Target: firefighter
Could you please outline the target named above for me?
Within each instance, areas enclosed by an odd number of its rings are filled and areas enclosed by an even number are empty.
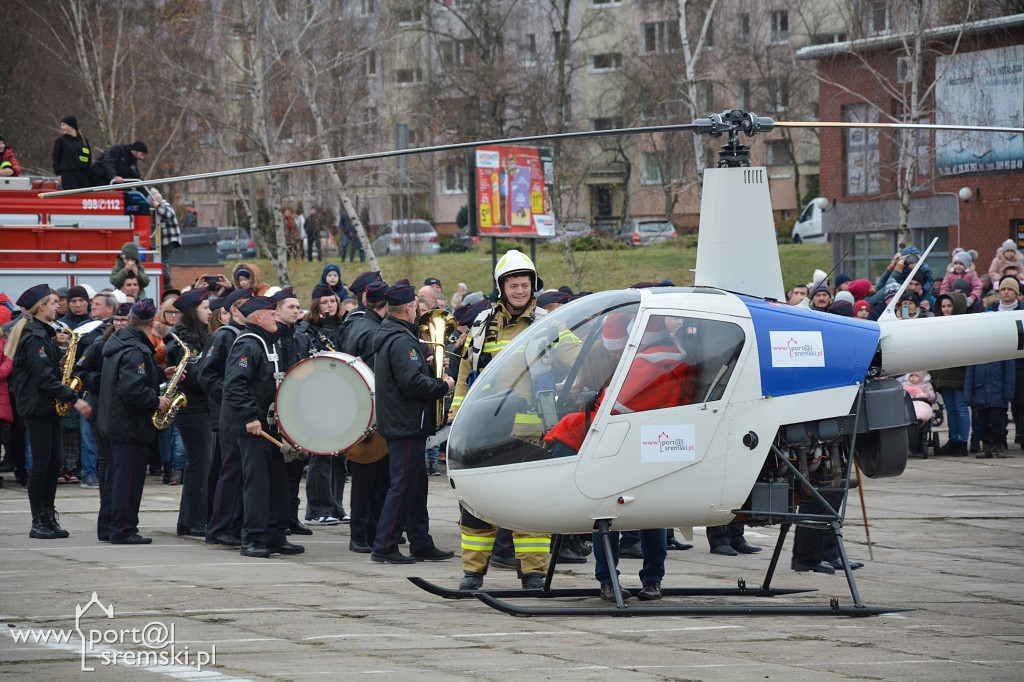
[[[454,418],[470,386],[497,353],[546,311],[536,306],[536,294],[542,285],[533,261],[519,250],[510,250],[499,259],[493,275],[499,300],[492,308],[479,314],[472,323],[464,347],[457,384],[449,417]],[[460,506],[460,526],[462,537],[462,560],[464,576],[460,584],[462,590],[478,589],[482,586],[498,527],[478,519]],[[524,589],[539,589],[543,587],[550,545],[549,534],[513,532],[515,552],[520,565],[520,576]]]

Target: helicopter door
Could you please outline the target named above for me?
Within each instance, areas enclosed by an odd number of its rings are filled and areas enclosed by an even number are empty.
[[[642,330],[637,341],[635,330],[629,334],[633,343],[619,360],[615,375],[603,397],[593,426],[581,448],[582,460],[577,470],[577,486],[583,494],[596,498],[605,497],[697,464],[705,457],[719,430],[727,433],[726,406],[746,355],[746,320],[722,315],[653,311],[642,318]],[[609,319],[606,330],[615,322]]]

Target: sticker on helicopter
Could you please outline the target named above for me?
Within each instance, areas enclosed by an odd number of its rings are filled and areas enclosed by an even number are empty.
[[[696,461],[695,438],[695,428],[694,424],[682,425],[641,425],[641,463],[690,462]]]
[[[817,331],[770,331],[770,337],[772,367],[825,367],[824,347],[821,332]]]

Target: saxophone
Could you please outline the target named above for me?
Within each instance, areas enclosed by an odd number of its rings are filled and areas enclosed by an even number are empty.
[[[187,399],[183,392],[177,391],[177,387],[191,359],[194,354],[185,343],[172,332],[168,332],[181,347],[184,354],[173,375],[169,381],[163,385],[160,396],[170,398],[171,404],[166,413],[162,413],[158,410],[152,414],[151,421],[154,427],[159,430],[164,429],[171,425],[178,411],[187,406]]]
[[[69,335],[69,342],[65,356],[64,365],[60,382],[78,392],[82,387],[82,382],[80,378],[72,375],[78,343],[81,335],[76,333],[72,330],[63,322],[57,321],[57,323],[66,330]],[[53,405],[58,415],[62,417],[67,415],[71,410],[73,403],[58,400],[54,400]]]

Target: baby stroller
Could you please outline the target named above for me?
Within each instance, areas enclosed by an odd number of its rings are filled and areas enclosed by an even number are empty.
[[[930,382],[930,376],[928,372],[915,372],[899,377],[904,389],[911,398],[918,421],[918,433],[917,444],[913,454],[919,455],[923,459],[927,459],[929,447],[933,452],[937,452],[939,445],[938,433],[933,428],[941,425],[944,421],[944,408]]]

